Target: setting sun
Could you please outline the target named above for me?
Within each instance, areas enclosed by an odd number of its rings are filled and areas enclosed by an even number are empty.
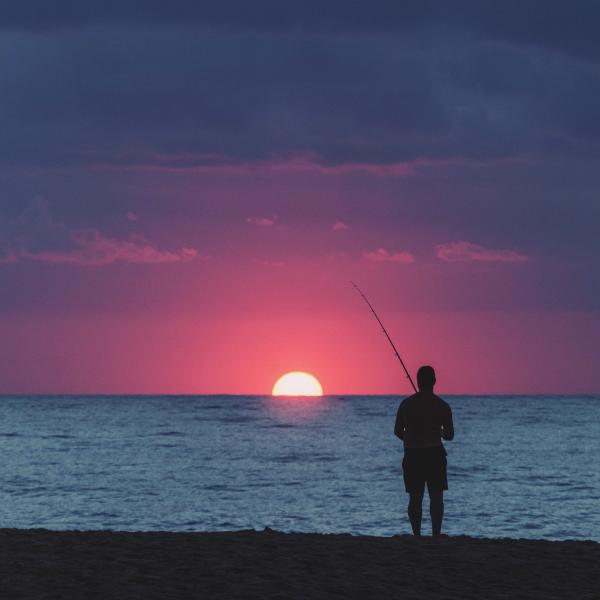
[[[323,392],[322,387],[318,380],[311,374],[303,372],[290,372],[280,377],[274,385],[272,393],[273,396],[322,396]]]

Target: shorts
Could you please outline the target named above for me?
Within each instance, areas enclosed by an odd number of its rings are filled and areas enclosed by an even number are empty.
[[[402,464],[403,468],[403,474],[406,491],[411,494],[423,494],[425,486],[427,483],[428,493],[448,490],[446,450],[441,444],[440,446],[421,448],[406,448]]]

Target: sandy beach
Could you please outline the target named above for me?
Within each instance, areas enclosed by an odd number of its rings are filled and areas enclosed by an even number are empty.
[[[94,598],[119,599],[254,598],[258,599],[357,598],[448,599],[561,598],[600,599],[600,543],[573,541],[558,542],[502,539],[493,540],[458,537],[437,539],[402,536],[382,538],[341,535],[285,534],[268,530],[262,532],[198,533],[53,532],[45,530],[0,530],[1,565],[0,597],[7,599],[81,599]]]

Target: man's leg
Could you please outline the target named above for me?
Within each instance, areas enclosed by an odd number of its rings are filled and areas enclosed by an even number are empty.
[[[441,529],[444,510],[443,497],[443,490],[439,490],[441,491],[429,492],[430,500],[430,512],[432,524],[432,536],[439,536],[441,533]]]
[[[420,536],[421,534],[422,508],[423,492],[418,493],[410,493],[409,498],[408,513],[414,536]]]

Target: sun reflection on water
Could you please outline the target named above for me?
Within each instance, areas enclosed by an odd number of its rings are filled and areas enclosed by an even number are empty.
[[[268,414],[279,421],[287,423],[294,423],[314,420],[328,408],[328,396],[309,397],[303,396],[265,396],[264,406]]]

